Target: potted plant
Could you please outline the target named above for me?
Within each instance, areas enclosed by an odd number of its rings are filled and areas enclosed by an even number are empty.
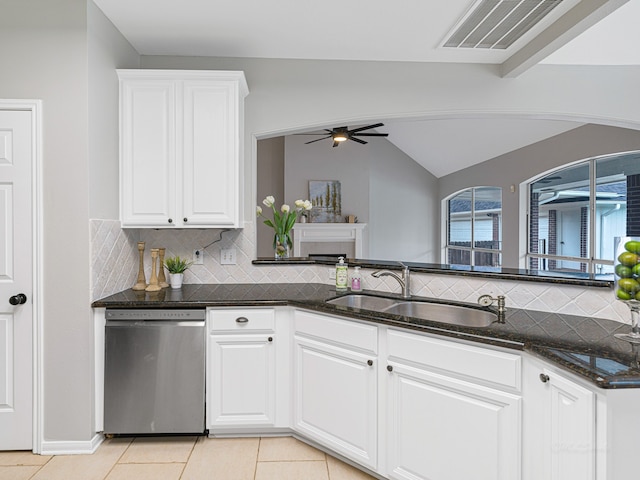
[[[184,259],[179,256],[173,256],[165,259],[164,265],[169,272],[170,276],[170,283],[172,288],[176,289],[181,288],[183,281],[184,276],[184,272],[193,264],[185,259]]]

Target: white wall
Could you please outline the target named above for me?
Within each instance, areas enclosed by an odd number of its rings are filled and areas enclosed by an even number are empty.
[[[119,203],[118,194],[119,190],[118,163],[119,156],[118,133],[119,99],[117,68],[138,68],[140,59],[139,55],[93,2],[89,1],[87,5],[88,55],[89,107],[89,192],[89,212],[92,219],[117,219],[119,215],[118,209]]]
[[[43,320],[44,436],[46,442],[65,441],[90,441],[92,437],[92,358],[93,330],[91,310],[89,212],[91,202],[97,211],[104,207],[112,213],[112,193],[114,173],[117,168],[117,136],[111,126],[96,125],[91,140],[96,142],[96,148],[90,147],[90,123],[101,118],[100,110],[105,106],[113,119],[113,96],[104,88],[110,80],[100,78],[100,71],[112,69],[115,61],[108,59],[107,49],[98,48],[87,32],[89,17],[93,26],[102,25],[97,10],[85,0],[3,0],[0,18],[0,58],[4,67],[0,80],[0,91],[3,98],[35,98],[43,100],[43,181],[44,265]],[[94,157],[99,170],[106,165],[106,169],[95,175],[106,182],[103,192],[97,182],[89,188],[90,166]],[[90,102],[89,53],[98,54],[92,61],[91,73],[97,74],[98,84]],[[99,34],[117,38],[117,32],[101,29]],[[90,199],[96,193],[96,203]]]
[[[216,69],[245,70],[250,92],[246,100],[245,147],[246,156],[245,192],[255,192],[255,147],[251,136],[264,137],[273,136],[304,127],[362,123],[393,117],[476,117],[486,115],[504,115],[584,121],[640,128],[640,97],[636,93],[640,78],[640,66],[605,67],[538,65],[516,78],[500,78],[498,67],[490,65],[439,64],[330,61],[212,58],[197,57],[142,56],[142,68]],[[247,200],[246,218],[251,218],[255,202]]]

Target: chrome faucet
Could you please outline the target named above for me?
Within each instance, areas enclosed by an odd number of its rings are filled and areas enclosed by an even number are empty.
[[[372,277],[379,278],[385,276],[390,276],[397,280],[400,285],[402,289],[402,294],[403,298],[411,298],[410,285],[410,272],[409,267],[401,262],[397,262],[403,267],[402,274],[402,278],[395,273],[388,270],[379,270],[372,273]]]
[[[478,298],[478,303],[482,306],[486,306],[484,307],[491,306],[495,301],[497,304],[497,310],[498,314],[504,315],[506,311],[505,302],[505,295],[500,295],[494,298],[490,295],[483,295]]]

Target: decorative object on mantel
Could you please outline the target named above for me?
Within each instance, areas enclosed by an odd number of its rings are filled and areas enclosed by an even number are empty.
[[[152,271],[150,281],[148,286],[144,289],[148,292],[156,292],[162,289],[158,282],[156,267],[156,261],[158,257],[158,248],[151,248],[152,267]]]
[[[342,222],[341,207],[341,185],[339,181],[335,180],[323,180],[321,181],[309,181],[309,194],[313,209],[311,212],[310,219],[313,223],[338,223]]]
[[[264,224],[274,229],[275,232],[273,244],[275,259],[278,260],[289,258],[289,252],[293,245],[291,239],[290,232],[295,223],[299,213],[312,211],[312,203],[308,200],[295,200],[295,209],[291,210],[290,206],[286,204],[282,205],[279,213],[275,207],[275,198],[272,196],[267,196],[262,203],[273,211],[273,220],[267,219],[263,221]],[[256,206],[256,212],[258,217],[263,217],[263,211],[261,206]]]
[[[615,267],[614,265],[615,277],[615,294],[617,299],[626,303],[630,310],[631,318],[631,332],[622,334],[614,334],[617,338],[627,341],[633,344],[640,344],[640,328],[639,324],[640,310],[640,237],[622,237],[616,250]]]
[[[158,248],[159,258],[159,265],[158,282],[161,288],[166,288],[170,285],[166,282],[164,260],[166,248],[162,247],[163,248]]]
[[[139,253],[139,270],[136,284],[131,288],[135,291],[143,291],[146,289],[147,285],[144,270],[144,258],[145,242],[138,242],[137,246]]]
[[[184,259],[179,256],[170,257],[165,260],[164,265],[167,269],[169,271],[171,288],[174,289],[178,289],[182,287],[184,276],[184,272],[193,264],[185,259]]]
[[[346,223],[348,223],[353,224],[358,222],[358,220],[357,216],[353,215],[347,215],[345,218]]]

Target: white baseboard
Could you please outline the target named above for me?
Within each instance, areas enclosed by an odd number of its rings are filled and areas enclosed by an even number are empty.
[[[89,441],[43,441],[40,455],[62,455],[85,454],[93,454],[104,440],[104,436],[98,433]]]

